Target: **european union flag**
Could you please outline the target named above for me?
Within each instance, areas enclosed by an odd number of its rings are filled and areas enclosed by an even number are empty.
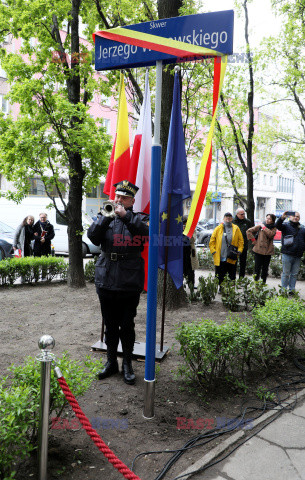
[[[165,269],[166,253],[167,248],[167,269],[177,289],[181,287],[183,282],[183,200],[191,196],[190,190],[183,129],[181,113],[181,107],[179,73],[175,72],[173,100],[165,167],[160,206],[160,240],[158,264],[160,268]],[[169,229],[167,226],[169,218]]]

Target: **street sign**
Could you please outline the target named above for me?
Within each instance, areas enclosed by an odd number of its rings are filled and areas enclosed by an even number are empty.
[[[233,53],[233,35],[234,13],[233,9],[225,11],[216,12],[169,18],[127,26],[122,28],[156,36],[162,37],[213,50],[224,55],[229,55]],[[95,38],[95,70],[121,69],[127,67],[135,67],[155,65],[157,60],[162,60],[163,64],[179,62],[179,57],[166,53],[159,52],[143,47],[118,42],[100,37],[97,31]],[[196,60],[203,58],[199,55],[193,54],[186,58],[184,57],[180,61]]]

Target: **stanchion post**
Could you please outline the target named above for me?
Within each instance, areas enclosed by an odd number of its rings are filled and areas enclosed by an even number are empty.
[[[49,414],[50,396],[51,363],[56,358],[49,352],[55,347],[55,341],[53,337],[49,335],[43,335],[39,340],[38,345],[41,350],[40,354],[35,357],[41,362],[40,398],[39,423],[39,436],[38,453],[39,475],[39,480],[47,480],[48,443]]]

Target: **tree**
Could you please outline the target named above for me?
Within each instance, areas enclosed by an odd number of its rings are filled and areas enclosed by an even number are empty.
[[[281,2],[273,2],[274,11],[282,18],[282,26],[279,35],[275,37],[271,37],[265,41],[264,60],[267,66],[271,66],[273,74],[267,87],[269,94],[267,105],[271,105],[278,114],[275,122],[266,126],[266,150],[271,151],[277,162],[290,170],[297,172],[298,179],[305,185],[305,164],[304,160],[305,150],[305,66],[304,53],[305,31],[305,0],[299,0],[292,2],[285,0]]]
[[[80,0],[54,0],[51,5],[43,0],[26,1],[20,0],[17,7],[15,0],[8,0],[0,5],[0,30],[2,38],[8,34],[23,40],[20,52],[12,53],[1,50],[1,63],[7,73],[10,86],[9,98],[12,102],[20,104],[20,111],[16,120],[0,118],[0,164],[1,172],[18,187],[18,192],[10,197],[20,200],[29,190],[28,176],[39,175],[44,183],[49,197],[57,210],[64,209],[64,216],[68,225],[69,251],[69,262],[68,285],[75,287],[85,286],[82,256],[82,196],[97,183],[101,174],[105,172],[107,159],[110,151],[110,142],[102,126],[89,116],[89,103],[95,89],[99,88],[105,93],[110,94],[110,83],[95,80],[91,60],[90,44],[80,41],[80,20],[85,13],[85,3]],[[55,191],[62,202],[61,208],[55,200]],[[68,189],[68,201],[63,197],[64,189]],[[62,179],[66,179],[67,185],[62,183]]]

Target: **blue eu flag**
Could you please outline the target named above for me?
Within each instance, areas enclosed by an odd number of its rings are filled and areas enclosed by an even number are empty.
[[[186,158],[184,137],[181,113],[180,85],[178,73],[175,73],[173,100],[165,166],[160,206],[160,220],[161,224],[160,231],[159,257],[158,262],[160,268],[165,269],[165,258],[166,246],[168,249],[168,256],[167,269],[177,289],[181,287],[183,282],[183,200],[191,196]],[[168,218],[169,220],[169,228],[167,231]]]

